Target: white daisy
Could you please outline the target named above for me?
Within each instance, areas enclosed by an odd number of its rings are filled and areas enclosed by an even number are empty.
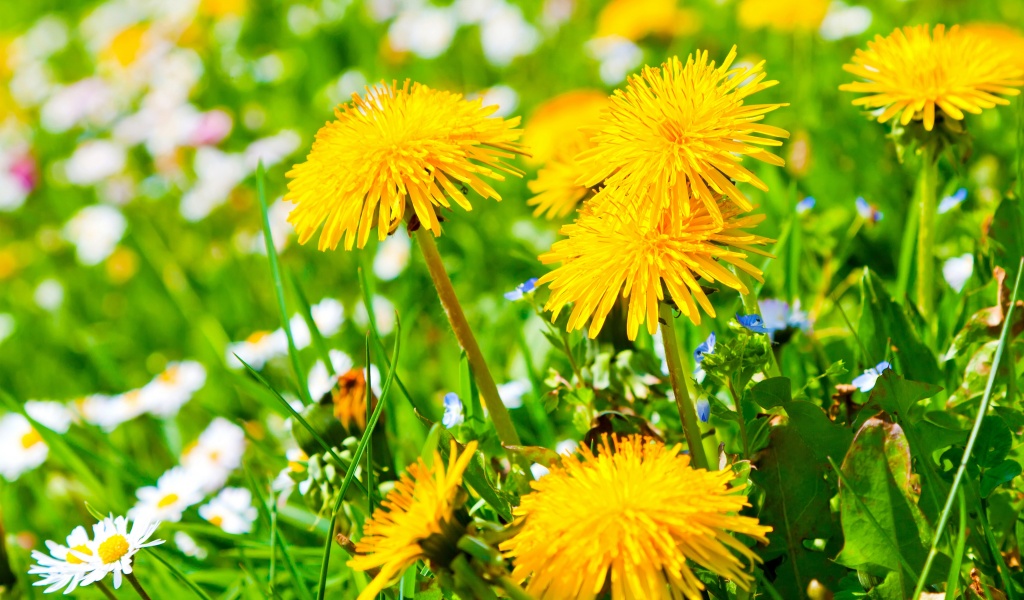
[[[281,471],[272,483],[271,488],[273,491],[278,492],[277,501],[279,508],[286,504],[288,498],[296,487],[296,481],[292,474],[301,474],[306,472],[309,458],[300,448],[291,448],[286,451],[286,457],[288,460],[288,466]],[[304,486],[300,485],[300,492],[304,493],[308,489],[308,485]],[[306,483],[308,479],[302,482]]]
[[[127,221],[118,209],[108,205],[92,205],[81,209],[68,221],[63,230],[63,237],[76,246],[78,262],[89,267],[98,264],[111,255],[127,230]]]
[[[195,480],[200,491],[204,493],[211,493],[223,487],[232,472],[240,466],[245,447],[245,435],[242,428],[223,418],[218,417],[212,421],[196,442],[186,449],[181,458],[181,465],[188,469]]]
[[[317,361],[310,370],[308,377],[308,387],[311,397],[316,400],[320,399],[324,394],[330,392],[336,380],[336,377],[332,377],[323,361]],[[334,373],[344,373],[355,366],[352,358],[342,351],[336,350],[330,350],[329,354],[333,367]]]
[[[204,560],[208,555],[207,550],[198,544],[193,538],[183,531],[179,531],[174,534],[174,542],[177,547],[184,555],[195,558],[199,560]]]
[[[378,245],[373,264],[374,273],[381,281],[391,281],[398,277],[405,269],[410,261],[411,253],[411,241],[404,229],[399,229]]]
[[[146,386],[147,390],[145,397],[148,412],[160,417],[170,417],[176,415],[180,408],[189,401],[195,392],[202,388],[206,380],[206,370],[200,363],[193,361],[184,361],[168,364],[164,371]]]
[[[199,514],[206,520],[230,534],[243,534],[251,531],[253,523],[258,515],[257,509],[252,506],[252,495],[249,489],[229,487],[224,489],[208,503],[199,508]]]
[[[242,360],[256,370],[262,369],[265,364],[276,357],[288,354],[287,339],[283,330],[279,329],[275,331],[256,331],[243,341],[229,344],[226,354],[229,365],[235,368],[242,368],[242,364],[238,359]]]
[[[91,541],[85,528],[79,525],[66,538],[66,546],[46,539],[45,543],[50,552],[49,556],[37,550],[32,550],[32,558],[37,562],[27,571],[31,575],[40,575],[42,579],[32,584],[36,586],[48,586],[43,593],[49,593],[66,588],[64,594],[70,594],[79,586],[89,570],[89,564],[79,556],[92,556]]]
[[[10,481],[16,480],[20,475],[41,465],[47,458],[48,448],[40,434],[24,416],[18,413],[9,413],[0,417],[0,475]],[[31,402],[26,404],[26,411],[39,423],[59,433],[66,433],[71,420],[68,414],[59,414],[54,410],[51,402]]]
[[[166,521],[178,522],[186,509],[202,501],[203,495],[198,487],[198,480],[190,470],[180,467],[175,467],[166,472],[160,477],[155,486],[148,486],[138,489],[136,493],[139,502],[127,513],[128,518],[135,520]]]
[[[164,540],[148,541],[160,523],[143,520],[134,521],[129,530],[127,518],[121,516],[115,517],[109,516],[93,526],[92,555],[85,558],[90,570],[83,580],[83,585],[102,580],[108,573],[112,574],[115,590],[121,586],[123,575],[132,574],[132,558],[143,548],[163,544]]]

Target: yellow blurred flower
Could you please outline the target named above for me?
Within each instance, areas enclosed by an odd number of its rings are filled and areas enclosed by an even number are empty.
[[[216,18],[220,18],[232,16],[239,16],[245,14],[247,7],[247,0],[201,0],[198,9],[200,13]]]
[[[850,64],[844,65],[845,70],[864,80],[841,85],[841,90],[867,94],[854,100],[852,104],[870,109],[884,108],[877,118],[880,123],[897,117],[903,126],[914,120],[922,120],[926,130],[933,130],[937,106],[946,117],[962,121],[965,112],[980,114],[983,109],[1010,103],[995,94],[1016,95],[1020,92],[1014,88],[1024,85],[1024,69],[1010,62],[1006,53],[985,35],[968,32],[955,25],[947,31],[944,25],[936,25],[932,32],[927,25],[897,29],[887,37],[877,36],[868,45],[868,50],[857,50]]]
[[[121,284],[131,279],[136,273],[138,269],[138,257],[132,250],[122,247],[118,247],[114,251],[107,259],[105,264],[108,277],[114,284]]]
[[[731,68],[737,52],[734,46],[721,65],[708,61],[708,52],[699,51],[684,63],[674,56],[659,68],[645,67],[641,74],[630,77],[625,90],[617,90],[611,99],[611,107],[604,117],[604,128],[592,138],[595,147],[577,157],[586,171],[579,183],[591,187],[605,184],[592,201],[599,209],[624,197],[640,202],[639,208],[656,224],[666,210],[678,215],[689,215],[699,205],[705,206],[715,220],[721,220],[717,198],[722,193],[745,212],[751,210],[752,204],[733,182],[750,183],[763,191],[768,187],[742,164],[743,157],[748,156],[776,166],[783,166],[785,161],[761,147],[782,145],[776,138],[786,138],[789,134],[783,129],[759,123],[766,114],[786,104],[745,105],[746,97],[778,83],[764,80],[763,61],[753,66]]]
[[[962,31],[967,34],[988,39],[997,47],[1004,51],[1008,60],[1020,68],[1024,70],[1024,36],[1021,31],[1005,24],[991,23],[972,23],[962,26]]]
[[[536,179],[528,183],[529,189],[536,195],[528,201],[528,205],[536,206],[535,217],[544,214],[549,218],[563,217],[573,211],[578,203],[588,194],[589,188],[576,182],[583,173],[575,157],[582,151],[592,146],[590,140],[591,130],[599,125],[602,112],[609,104],[607,95],[599,91],[581,90],[563,94],[540,106],[527,123],[523,137],[524,146],[530,154],[530,161],[547,163],[539,171]]]
[[[766,27],[785,32],[789,32],[801,30],[816,30],[821,24],[828,10],[829,0],[741,0],[738,6],[738,19],[741,26],[748,29],[757,29]]]
[[[361,571],[379,568],[379,572],[359,596],[357,600],[370,600],[401,576],[405,569],[420,559],[432,560],[431,552],[424,549],[424,542],[430,540],[430,545],[454,545],[464,529],[456,520],[455,512],[459,507],[462,476],[473,456],[477,446],[476,442],[468,443],[460,456],[453,439],[447,468],[436,450],[430,468],[421,459],[409,468],[364,526],[362,539],[356,544],[357,555],[348,562],[349,567]]]
[[[600,120],[602,111],[609,106],[608,94],[595,90],[578,90],[562,94],[540,105],[530,117],[525,126],[522,138],[522,145],[528,154],[526,161],[532,164],[540,164],[545,163],[588,141],[590,135],[582,129],[594,127]]]
[[[735,582],[739,587],[749,590],[752,579],[746,564],[760,559],[732,533],[746,534],[764,543],[771,527],[759,525],[757,519],[736,514],[748,504],[745,494],[731,486],[734,475],[730,470],[708,471],[691,468],[689,456],[652,439],[633,436],[613,442],[605,440],[594,454],[585,447],[578,455],[567,457],[542,478],[531,483],[532,492],[524,496],[514,513],[522,527],[514,537],[500,545],[503,552],[514,560],[513,579],[526,582],[526,591],[540,600],[591,600],[607,588],[613,600],[648,598],[700,598],[703,585],[692,570],[691,561]]]
[[[754,246],[768,244],[771,240],[743,231],[763,221],[764,215],[741,215],[736,206],[720,201],[718,209],[725,222],[718,223],[703,205],[696,205],[688,216],[666,214],[655,226],[629,209],[593,213],[587,204],[576,222],[563,226],[560,232],[566,239],[558,241],[539,259],[545,264],[560,262],[560,266],[539,279],[537,285],[550,283],[551,293],[544,307],[552,312],[553,323],[567,303],[574,303],[567,325],[569,331],[581,329],[591,320],[587,334],[592,338],[597,336],[608,314],[620,296],[628,299],[627,334],[633,340],[644,321],[652,335],[658,330],[658,303],[665,298],[665,289],[680,311],[696,324],[701,323],[697,303],[711,317],[715,312],[700,284],[718,282],[744,293],[748,291],[742,281],[725,266],[731,264],[761,281],[761,271],[746,261],[748,252],[768,255]]]
[[[636,41],[652,35],[667,37],[692,33],[698,29],[697,15],[692,11],[678,7],[676,0],[612,0],[602,10],[599,16],[595,37],[618,36],[629,40]]]
[[[440,226],[435,207],[450,207],[449,197],[465,210],[473,209],[463,190],[468,187],[485,198],[500,200],[500,195],[481,177],[503,180],[502,171],[519,177],[523,173],[502,161],[522,152],[519,143],[518,117],[507,120],[491,116],[497,106],[483,107],[480,99],[469,101],[459,94],[436,90],[407,80],[402,86],[383,84],[368,90],[364,98],[354,93],[352,103],[341,105],[335,112],[337,119],[322,126],[306,159],[286,174],[291,179],[285,199],[297,204],[288,217],[303,244],[323,225],[318,244],[319,250],[334,249],[344,235],[346,249],[364,246],[376,225],[380,241],[403,219],[408,202],[422,225],[439,237]]]
[[[131,65],[149,48],[149,25],[145,23],[137,23],[122,30],[114,36],[100,54],[101,60],[111,63],[123,68]]]

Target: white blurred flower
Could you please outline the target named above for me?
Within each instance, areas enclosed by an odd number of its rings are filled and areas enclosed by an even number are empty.
[[[519,7],[509,4],[503,4],[486,17],[480,26],[481,42],[485,56],[490,63],[500,67],[506,66],[517,57],[531,53],[538,45],[540,37],[536,29],[525,20]]]
[[[378,245],[373,265],[374,274],[382,281],[391,281],[398,277],[405,269],[409,262],[411,254],[411,241],[405,229],[401,228]]]
[[[259,139],[251,143],[244,151],[245,164],[249,172],[254,172],[260,161],[268,168],[281,162],[297,150],[301,143],[301,137],[297,132],[290,130],[283,130],[275,135]]]
[[[245,434],[241,427],[221,417],[216,417],[199,437],[197,441],[186,449],[181,458],[181,464],[192,472],[198,483],[199,490],[205,493],[211,493],[221,488],[232,472],[240,466],[246,445]]]
[[[375,295],[372,300],[372,306],[379,335],[386,336],[393,332],[396,323],[395,310],[394,304],[389,300],[383,296]],[[358,327],[365,328],[369,325],[368,315],[365,307],[365,303],[359,302],[356,307],[353,318]]]
[[[545,0],[543,5],[542,14],[542,22],[545,27],[552,28],[557,28],[572,18],[576,5],[576,0]]]
[[[156,416],[166,418],[176,415],[182,406],[190,400],[194,394],[204,386],[206,381],[206,370],[200,363],[193,361],[184,361],[168,364],[164,371],[150,382],[144,395],[147,405],[147,411]]]
[[[549,469],[538,463],[534,463],[530,465],[530,469],[534,479],[539,479],[549,473]]]
[[[41,108],[40,119],[43,128],[54,133],[61,133],[79,125],[104,126],[110,123],[118,114],[120,101],[115,90],[100,77],[89,77],[65,86],[58,87]]]
[[[67,432],[74,418],[73,412],[66,404],[59,402],[33,400],[25,403],[25,408],[26,412],[32,419],[46,427],[58,433],[63,434]]]
[[[201,517],[230,534],[242,534],[251,532],[253,523],[258,515],[257,509],[252,506],[252,495],[249,489],[229,487],[224,489],[208,503],[199,507],[199,513]]]
[[[51,554],[47,555],[34,549],[31,554],[36,563],[29,568],[28,573],[43,577],[33,586],[48,586],[42,593],[47,594],[65,588],[64,594],[70,594],[79,586],[89,571],[88,565],[71,552],[92,554],[91,541],[85,528],[77,525],[66,538],[67,545],[62,545],[49,540],[44,541]]]
[[[34,23],[26,32],[13,41],[9,50],[9,66],[15,69],[19,66],[29,62],[45,60],[66,47],[69,37],[68,25],[62,19],[54,14],[47,14]]]
[[[579,445],[577,441],[569,439],[568,439],[557,442],[555,449],[556,453],[560,455],[571,455],[576,451]]]
[[[0,344],[13,334],[16,327],[16,323],[14,317],[10,314],[4,313],[0,313]]]
[[[63,237],[76,246],[78,261],[87,266],[95,265],[106,259],[115,249],[127,227],[127,221],[119,210],[109,205],[91,205],[80,210],[68,221],[63,230]]]
[[[532,384],[527,380],[520,379],[511,381],[497,386],[500,399],[507,408],[512,409],[518,408],[522,406],[522,396],[532,390]]]
[[[835,1],[830,4],[828,11],[821,24],[819,32],[823,39],[832,41],[861,34],[870,27],[872,20],[872,14],[869,8],[861,6],[849,6],[840,1]]]
[[[39,62],[33,62],[16,68],[11,76],[8,86],[12,97],[18,105],[25,107],[33,107],[46,100],[53,92],[55,86],[53,73],[47,64]]]
[[[282,329],[271,331],[256,331],[242,341],[229,344],[226,353],[228,364],[234,368],[242,368],[242,363],[237,359],[240,359],[256,370],[262,369],[265,364],[276,357],[286,355],[288,351],[286,335]]]
[[[335,335],[340,329],[344,321],[344,308],[340,301],[332,298],[324,298],[317,304],[312,306],[310,311],[313,321],[317,328],[324,337],[329,337]]]
[[[35,187],[37,178],[35,162],[27,150],[22,148],[10,149],[0,147],[0,211],[12,211],[21,207]]]
[[[586,45],[586,49],[589,55],[600,62],[600,75],[605,84],[612,85],[620,83],[643,62],[643,51],[635,44],[629,40],[616,36],[609,36],[590,40]]]
[[[500,11],[505,4],[504,0],[456,0],[452,6],[459,21],[464,24],[476,24],[481,22]]]
[[[76,185],[89,185],[94,184],[119,173],[124,169],[127,157],[125,148],[119,143],[109,140],[91,140],[82,143],[65,163],[64,167],[67,180]]]
[[[268,207],[268,217],[272,239],[276,250],[279,254],[286,249],[294,236],[294,229],[287,219],[295,204],[278,199]],[[237,238],[239,249],[244,252],[254,254],[266,255],[266,244],[262,227],[250,232],[240,232]]]
[[[226,202],[230,194],[248,174],[244,157],[236,153],[226,153],[212,147],[202,147],[197,150],[194,160],[194,167],[197,177],[196,184],[181,197],[180,212],[185,219],[194,222],[204,219],[214,210]]]
[[[363,72],[357,69],[351,69],[343,73],[334,84],[329,87],[327,94],[330,101],[335,104],[350,101],[352,93],[362,93],[368,82],[366,76]]]
[[[36,287],[33,297],[37,305],[44,310],[51,312],[56,311],[62,305],[64,297],[64,289],[61,283],[55,279],[50,278],[43,281]]]
[[[18,413],[8,413],[0,417],[0,474],[9,481],[14,481],[22,474],[39,466],[44,462],[48,454],[48,448],[40,434],[24,416]],[[70,423],[70,415],[61,416],[50,406],[57,403],[34,402],[26,404],[25,409],[40,424],[59,433],[65,433]]]
[[[187,556],[201,560],[205,560],[208,555],[208,551],[197,543],[193,538],[183,531],[179,531],[174,534],[173,540],[176,546],[181,553]]]
[[[974,256],[970,253],[966,253],[962,255],[948,259],[943,265],[942,271],[945,280],[957,293],[961,292],[973,273],[974,265]]]
[[[175,467],[162,474],[155,486],[142,487],[136,491],[138,501],[127,513],[128,518],[135,520],[163,521],[178,522],[186,509],[202,501],[203,496],[198,487],[196,479],[192,472],[182,467]]]
[[[310,370],[308,377],[308,387],[310,395],[313,399],[318,399],[330,392],[334,385],[334,381],[323,361],[317,361]],[[342,351],[336,350],[330,350],[329,355],[335,373],[342,374],[353,368],[354,364],[352,358]]]
[[[517,92],[509,86],[499,84],[487,89],[480,94],[482,101],[482,106],[486,107],[493,106],[498,106],[492,116],[497,117],[509,117],[515,110],[519,102],[519,98]]]
[[[426,5],[403,10],[391,24],[388,31],[388,40],[392,49],[398,52],[411,52],[422,58],[430,59],[435,58],[445,52],[451,43],[458,25],[452,10]]]

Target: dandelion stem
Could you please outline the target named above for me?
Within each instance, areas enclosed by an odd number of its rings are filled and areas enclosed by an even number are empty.
[[[932,149],[925,144],[921,152],[921,168],[916,186],[919,212],[917,250],[917,279],[916,294],[918,307],[926,322],[929,322],[934,310],[934,259],[937,178],[938,179],[937,157]]]
[[[461,307],[443,263],[432,234],[429,230],[421,227],[416,230],[415,235],[442,305],[459,344],[466,353],[471,368],[476,379],[482,397],[493,422],[499,438],[504,445],[520,445],[520,440],[507,409],[501,401],[496,385],[473,333]]]
[[[126,573],[125,578],[130,582],[132,586],[138,594],[143,600],[151,600],[151,598],[144,589],[141,584],[133,573]]]
[[[679,350],[672,307],[664,302],[659,304],[659,314],[663,327],[662,339],[672,387],[675,395],[675,402],[682,421],[690,453],[696,468],[709,469],[709,464],[703,445],[699,422],[693,398],[691,397],[683,370]]]
[[[103,594],[103,595],[111,600],[117,600],[117,597],[113,593],[102,581],[98,581],[96,584],[98,588]]]

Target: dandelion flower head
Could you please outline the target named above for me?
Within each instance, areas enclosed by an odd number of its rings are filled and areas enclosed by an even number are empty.
[[[553,466],[547,475],[531,483],[532,492],[522,497],[522,502],[514,512],[522,529],[500,547],[514,562],[513,579],[527,582],[526,591],[540,600],[594,599],[603,591],[610,591],[612,600],[632,598],[700,598],[703,586],[689,563],[696,563],[748,589],[752,578],[742,557],[750,561],[758,560],[755,554],[731,534],[742,533],[765,543],[770,527],[760,525],[757,519],[736,514],[747,505],[746,496],[730,486],[734,475],[729,471],[708,471],[691,468],[689,456],[681,453],[679,446],[669,447],[639,435],[605,442],[593,453],[587,449],[562,460],[561,466]]]
[[[738,5],[737,14],[740,25],[749,29],[756,29],[767,27],[782,32],[805,31],[814,31],[819,27],[828,12],[829,6],[829,0],[742,0]]]
[[[1024,69],[1010,59],[1008,53],[996,46],[988,35],[964,30],[955,25],[948,29],[940,24],[931,29],[926,25],[899,28],[886,37],[878,36],[868,43],[868,50],[857,49],[851,64],[844,65],[844,69],[863,80],[839,86],[841,90],[866,94],[852,101],[854,105],[872,109],[883,108],[876,120],[883,123],[897,117],[903,126],[914,120],[921,120],[926,130],[931,131],[940,115],[961,121],[966,113],[980,114],[983,109],[1010,104],[1002,95],[1017,95],[1020,91],[1014,88],[1024,85]]]
[[[455,519],[463,473],[471,460],[478,444],[471,441],[459,455],[453,440],[447,466],[443,461],[439,453],[435,452],[432,466],[428,467],[421,459],[409,468],[364,526],[362,539],[356,544],[357,555],[348,562],[351,568],[362,571],[379,568],[379,572],[359,596],[357,600],[369,600],[377,597],[378,593],[397,579],[406,568],[423,558],[430,558],[428,548],[432,541],[446,537],[446,531]]]
[[[769,256],[755,246],[768,244],[772,240],[746,232],[763,220],[765,215],[742,215],[734,205],[719,200],[715,207],[725,222],[718,223],[705,205],[699,205],[686,217],[666,215],[654,226],[630,209],[593,213],[586,205],[575,223],[564,226],[559,233],[566,236],[539,258],[544,264],[561,263],[557,268],[540,278],[536,284],[549,284],[551,292],[544,309],[552,311],[553,322],[566,304],[573,303],[567,326],[569,331],[580,329],[590,320],[588,335],[595,338],[619,297],[628,298],[627,335],[633,340],[644,321],[652,336],[658,329],[658,303],[666,298],[666,290],[680,311],[697,325],[701,319],[698,306],[712,318],[716,313],[700,284],[717,282],[744,293],[748,290],[741,280],[726,266],[730,264],[761,281],[762,272],[746,260],[749,253]]]
[[[604,126],[592,138],[595,147],[580,154],[578,158],[585,171],[579,182],[588,187],[605,186],[592,200],[600,207],[620,196],[636,199],[655,223],[666,210],[686,216],[698,205],[703,205],[717,221],[722,219],[716,197],[723,195],[745,212],[753,209],[750,200],[734,183],[749,183],[761,190],[768,190],[766,184],[742,164],[746,156],[777,166],[783,166],[785,161],[763,148],[782,145],[776,138],[788,138],[788,131],[761,123],[765,115],[785,104],[746,104],[747,97],[778,83],[765,80],[764,62],[744,67],[732,67],[737,53],[734,46],[721,65],[709,61],[707,51],[699,51],[684,62],[674,56],[658,68],[647,67],[638,75],[631,76],[625,89],[616,91],[604,116]]]
[[[287,219],[295,227],[300,243],[305,243],[323,226],[318,243],[319,250],[334,249],[344,236],[345,249],[364,246],[376,225],[380,241],[401,222],[409,202],[421,224],[438,236],[441,230],[435,207],[450,208],[451,200],[467,211],[473,208],[463,189],[471,189],[485,198],[502,199],[484,179],[503,180],[502,172],[520,176],[522,172],[503,162],[520,152],[518,118],[507,119],[491,116],[498,106],[483,107],[481,99],[467,101],[459,94],[433,89],[407,80],[403,85],[383,83],[335,109],[336,119],[320,128],[307,159],[288,172],[289,190],[284,199],[297,204]]]

